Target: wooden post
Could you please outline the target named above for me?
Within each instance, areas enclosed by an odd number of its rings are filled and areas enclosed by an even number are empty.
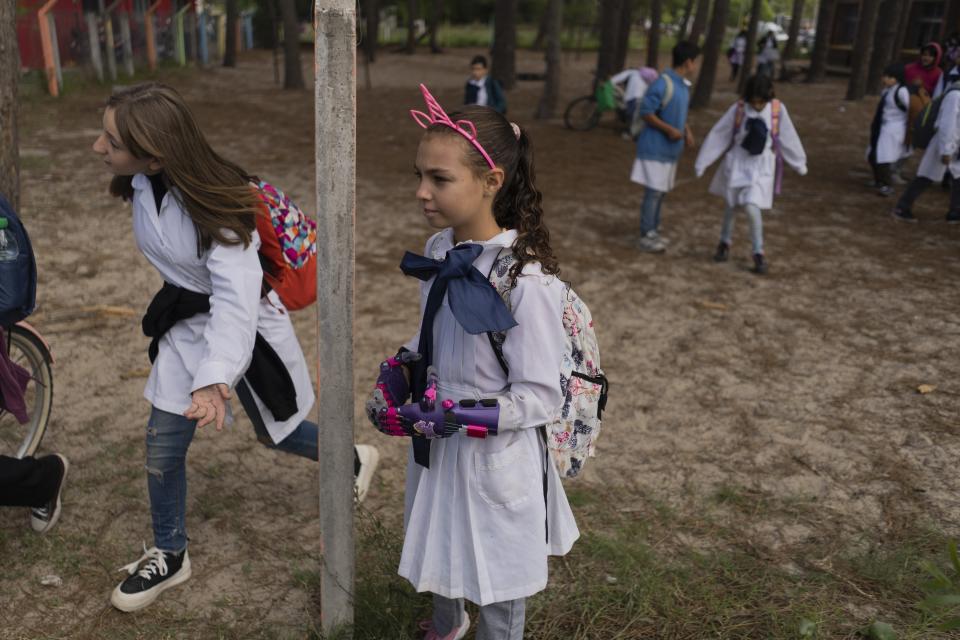
[[[133,76],[135,72],[132,45],[130,22],[130,15],[128,11],[124,11],[118,14],[121,33],[123,58],[124,71],[127,76]]]
[[[174,16],[174,45],[176,60],[180,66],[186,66],[186,39],[185,16],[191,5],[187,4],[177,11]]]
[[[106,52],[107,70],[111,81],[116,81],[117,77],[115,43],[113,33],[112,16],[112,12],[119,0],[117,0],[108,7],[104,7],[103,0],[101,0],[101,5],[102,19],[105,31],[105,46]]]
[[[48,20],[49,12],[57,0],[48,0],[38,12],[38,18],[47,84],[49,93],[56,98],[59,94],[60,84],[58,80],[59,72],[57,67],[58,61],[55,51],[58,47],[55,36],[51,28],[52,20]]]
[[[197,18],[198,48],[199,54],[197,58],[201,66],[207,66],[209,62],[209,47],[207,27],[207,12],[205,8],[201,11],[198,5]]]
[[[155,13],[159,6],[162,0],[158,0],[149,6],[146,12],[145,17],[146,53],[147,55],[148,67],[151,72],[156,71],[157,65],[156,35],[155,26]]]
[[[90,53],[90,60],[98,80],[101,84],[104,80],[104,75],[99,38],[97,18],[96,14],[92,12],[86,12],[85,16],[88,34]]]
[[[318,210],[318,258],[319,382],[318,417],[320,446],[319,483],[322,556],[321,599],[321,625],[325,635],[353,623],[355,554],[353,520],[354,401],[353,352],[354,254],[356,133],[356,0],[315,0],[315,121],[316,185]]]

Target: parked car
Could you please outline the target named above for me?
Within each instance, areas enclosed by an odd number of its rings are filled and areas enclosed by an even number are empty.
[[[772,22],[761,22],[758,24],[757,37],[759,38],[763,37],[769,32],[773,32],[779,46],[786,43],[789,37],[782,27],[776,23]]]

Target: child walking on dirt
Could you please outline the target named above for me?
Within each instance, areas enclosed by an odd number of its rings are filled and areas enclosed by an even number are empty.
[[[565,340],[562,313],[565,293],[534,179],[531,141],[521,128],[491,109],[473,106],[447,115],[422,85],[429,113],[411,112],[425,130],[416,157],[417,197],[429,226],[438,231],[426,242],[425,257],[407,253],[400,268],[422,280],[419,307],[422,315],[419,333],[383,365],[368,415],[376,426],[388,435],[413,436],[407,471],[405,503],[405,535],[399,571],[417,590],[433,593],[433,618],[422,623],[426,640],[460,640],[471,625],[464,608],[464,599],[480,605],[477,640],[522,640],[526,598],[547,587],[547,556],[567,554],[580,533],[538,427],[548,422],[564,402],[558,381]],[[512,314],[487,278],[494,268],[508,269],[514,287],[510,295]],[[506,331],[500,363],[489,332]],[[403,404],[410,395],[421,402]]]
[[[904,83],[903,65],[895,62],[885,69],[882,76],[883,90],[870,129],[871,134],[867,157],[873,171],[874,179],[873,185],[881,196],[887,197],[893,194],[893,178],[892,167],[899,161],[909,155],[909,148],[906,143],[908,125],[910,94]]]
[[[124,612],[148,607],[164,590],[185,582],[191,576],[186,519],[186,454],[196,429],[213,424],[219,432],[229,418],[231,389],[236,389],[260,439],[271,447],[317,461],[317,425],[306,419],[315,400],[307,365],[286,309],[275,291],[265,292],[254,216],[265,215],[251,175],[216,153],[207,142],[185,102],[174,89],[158,83],[145,83],[118,91],[108,99],[103,117],[103,130],[92,147],[113,175],[110,194],[131,202],[134,233],[138,247],[165,280],[149,307],[142,323],[153,339],[149,353],[153,363],[144,394],[153,407],[146,428],[146,470],[155,545],[136,561],[123,568],[130,574],[112,592],[111,603]],[[368,462],[367,475],[376,463],[376,450],[370,447],[356,453]]]
[[[659,232],[663,197],[673,188],[676,179],[677,163],[685,145],[693,147],[694,139],[687,122],[690,78],[696,71],[700,48],[693,43],[681,41],[672,49],[673,68],[665,71],[648,88],[640,104],[638,114],[647,124],[637,139],[636,155],[631,174],[631,181],[645,187],[641,213],[639,251],[658,253],[665,251],[668,241]]]
[[[807,173],[806,156],[798,135],[783,103],[775,99],[773,82],[767,74],[751,76],[747,81],[742,99],[732,105],[710,131],[696,159],[695,170],[698,177],[702,176],[708,167],[722,157],[722,162],[710,186],[710,193],[724,198],[726,206],[721,227],[720,242],[713,260],[720,262],[728,261],[731,244],[734,219],[737,208],[743,208],[748,217],[751,232],[754,273],[767,274],[768,266],[764,249],[761,210],[768,210],[772,207],[774,195],[779,194],[783,161],[803,176]]]

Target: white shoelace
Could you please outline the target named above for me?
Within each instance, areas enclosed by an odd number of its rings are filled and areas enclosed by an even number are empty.
[[[153,574],[157,574],[164,577],[168,572],[168,568],[165,559],[164,553],[156,547],[153,547],[148,550],[143,542],[144,554],[139,559],[117,570],[120,571],[126,571],[131,575],[137,572],[140,577],[150,580]],[[142,561],[149,560],[139,571],[137,571]]]

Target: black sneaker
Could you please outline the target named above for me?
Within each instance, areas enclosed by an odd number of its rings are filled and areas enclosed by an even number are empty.
[[[42,507],[33,508],[31,512],[31,526],[34,531],[43,534],[50,530],[58,521],[61,511],[61,496],[69,467],[69,463],[66,457],[60,454],[54,454],[49,457],[54,458],[59,462],[60,471],[60,475],[55,496],[52,500]]]
[[[729,256],[730,245],[725,242],[721,241],[718,245],[716,252],[713,257],[714,262],[725,262],[728,260]]]
[[[910,210],[902,209],[898,207],[893,209],[892,216],[896,219],[904,222],[915,223],[917,222],[917,218],[914,216]]]
[[[753,254],[754,266],[753,272],[759,275],[763,275],[768,273],[769,267],[768,263],[765,258],[764,254],[758,254]]]
[[[949,212],[946,216],[946,222],[949,224],[960,224],[960,211],[955,210]]]
[[[120,569],[128,571],[131,575],[115,588],[111,596],[111,603],[118,609],[125,612],[132,612],[148,606],[165,590],[183,583],[191,577],[191,565],[186,549],[179,553],[165,552],[153,547],[147,550],[144,544],[144,555],[136,561]]]

